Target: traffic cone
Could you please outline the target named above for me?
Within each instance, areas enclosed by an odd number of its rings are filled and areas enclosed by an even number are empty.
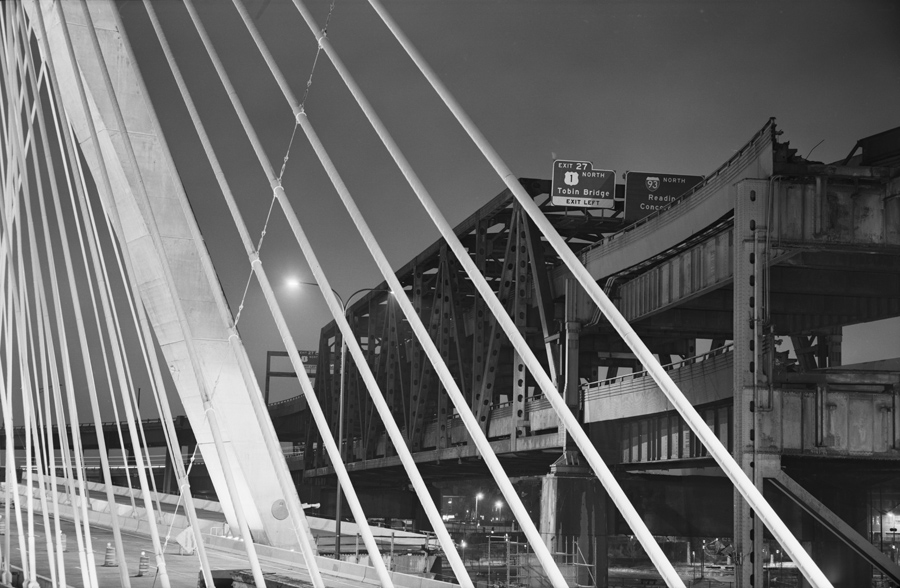
[[[149,558],[146,553],[142,551],[139,560],[139,567],[137,576],[140,577],[145,575],[149,573]]]
[[[117,567],[116,555],[113,547],[108,543],[106,548],[105,559],[103,566],[106,567]]]

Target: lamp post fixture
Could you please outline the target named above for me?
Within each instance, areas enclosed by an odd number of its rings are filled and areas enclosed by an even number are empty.
[[[501,513],[503,505],[503,502],[498,500],[494,505],[497,512],[497,520],[498,524],[501,519]]]
[[[483,493],[480,492],[476,494],[475,511],[474,510],[475,517],[476,527],[476,531],[479,525],[478,512],[478,505],[480,500],[484,497]]]
[[[700,576],[701,580],[704,578],[704,568],[705,560],[706,544],[706,540],[703,540],[702,544],[701,557],[701,572]]]
[[[465,558],[465,551],[467,544],[465,540],[461,540],[462,557],[463,565],[465,566],[466,559]]]
[[[345,394],[345,379],[347,345],[346,338],[342,334],[341,339],[340,370],[338,422],[338,433],[337,431],[339,455],[343,461],[345,455],[343,441],[344,432]],[[342,489],[338,481],[336,492],[335,523],[335,540],[334,545],[335,559],[340,559],[341,549]],[[350,294],[345,302],[339,293],[332,288],[331,291],[339,301],[345,319],[349,321],[347,313],[354,297],[361,293],[378,291],[391,292],[386,288],[376,287],[372,288],[361,288]],[[318,283],[301,281],[292,278],[288,283],[290,287],[295,288],[304,285],[318,286]]]

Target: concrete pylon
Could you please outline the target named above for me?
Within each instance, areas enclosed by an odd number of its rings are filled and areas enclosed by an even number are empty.
[[[189,204],[158,125],[148,98],[142,94],[140,72],[131,61],[127,35],[116,26],[116,6],[111,0],[92,0],[88,4],[106,63],[99,63],[93,54],[79,2],[62,2],[75,50],[80,75],[84,82],[114,193],[110,195],[99,189],[104,208],[110,210],[119,242],[132,261],[142,300],[229,524],[238,529],[231,501],[241,500],[255,542],[286,548],[300,547],[289,520],[273,515],[273,508],[281,499],[300,502],[295,492],[283,497],[272,460],[266,450],[263,433],[272,423],[258,423],[248,396],[261,393],[256,385],[247,389],[229,338],[228,325],[219,310],[226,307],[219,282],[205,270],[209,257]],[[57,10],[49,0],[24,4],[31,19],[38,4],[42,11],[65,108],[93,176],[99,177],[98,159],[82,109],[61,31]],[[239,495],[230,497],[202,403],[196,371],[188,352],[191,345],[219,420]],[[111,97],[106,92],[101,73],[106,66],[116,86],[115,93],[128,126],[127,134],[137,156],[139,169],[133,169],[129,162],[122,132],[117,125]],[[149,212],[138,201],[139,181],[143,182],[150,201]],[[154,230],[163,244],[161,251],[154,244]],[[305,519],[299,522],[305,532],[310,533]]]

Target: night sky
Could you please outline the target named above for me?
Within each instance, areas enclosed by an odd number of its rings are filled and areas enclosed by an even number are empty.
[[[844,158],[858,139],[900,125],[900,34],[900,6],[895,2],[658,2],[458,1],[385,1],[385,5],[517,176],[548,179],[554,158],[592,161],[596,168],[645,171],[705,175],[722,164],[772,116],[799,154],[825,163]],[[366,1],[337,0],[330,20],[329,38],[452,225],[464,219],[505,188]],[[394,267],[399,267],[439,237],[323,52],[318,61],[305,110]],[[236,311],[251,269],[140,2],[122,2],[126,27],[232,310]],[[255,240],[259,238],[272,194],[180,0],[154,2]],[[303,135],[297,131],[283,184],[334,288],[342,295],[381,283],[381,277]],[[276,168],[281,165],[294,125],[294,117],[229,1],[199,0],[198,9]],[[260,253],[301,349],[316,349],[320,327],[332,319],[316,287],[287,288],[288,278],[309,281],[313,278],[277,206]],[[244,0],[297,94],[302,95],[315,55],[316,41],[289,0]],[[259,377],[263,375],[266,349],[283,349],[256,282],[252,282],[239,326]],[[897,320],[887,328],[865,330],[869,346],[855,346],[857,330],[846,330],[844,362],[900,355]],[[321,26],[329,10],[328,1],[307,2]]]

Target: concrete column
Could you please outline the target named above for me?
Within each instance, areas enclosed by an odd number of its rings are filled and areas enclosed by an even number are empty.
[[[584,464],[578,451],[566,451],[550,468],[550,473],[541,479],[541,491],[540,532],[552,553],[578,550],[575,561],[591,565],[561,565],[561,570],[571,585],[608,587],[608,571],[607,548],[608,537],[607,522],[607,495],[599,481]],[[592,575],[597,583],[591,583]]]

